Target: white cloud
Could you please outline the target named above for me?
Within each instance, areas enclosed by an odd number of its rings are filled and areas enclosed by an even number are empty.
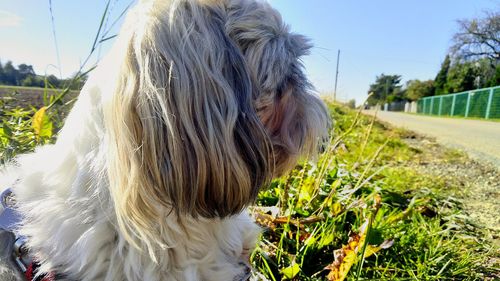
[[[21,25],[23,19],[19,16],[13,13],[6,11],[0,10],[0,27],[16,27]]]

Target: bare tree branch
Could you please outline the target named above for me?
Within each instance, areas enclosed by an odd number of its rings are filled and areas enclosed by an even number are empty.
[[[472,60],[482,58],[487,58],[493,61],[492,63],[497,64],[500,60],[500,12],[486,12],[484,18],[468,20],[458,20],[459,30],[453,37],[453,44],[450,50],[455,59],[462,60]]]

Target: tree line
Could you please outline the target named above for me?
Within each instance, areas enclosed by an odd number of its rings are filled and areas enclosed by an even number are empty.
[[[68,87],[73,90],[80,90],[86,79],[79,79],[75,82],[72,78],[64,79],[60,79],[53,75],[39,75],[35,73],[32,65],[24,64],[19,64],[16,68],[11,61],[7,61],[4,65],[0,60],[0,85],[16,86],[37,87],[62,88]]]
[[[453,43],[440,68],[434,79],[423,81],[417,79],[408,81],[404,86],[401,82],[402,75],[390,75],[382,74],[376,77],[375,83],[371,84],[368,92],[372,94],[368,99],[368,103],[372,105],[380,103],[408,100],[414,101],[427,96],[441,95],[500,85],[500,12],[486,12],[482,18],[458,21],[458,30],[452,38]]]

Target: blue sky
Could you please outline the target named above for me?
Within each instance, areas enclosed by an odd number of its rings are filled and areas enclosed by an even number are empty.
[[[457,27],[456,20],[481,16],[485,10],[500,10],[500,0],[339,0],[312,0],[308,1],[292,0],[270,0],[271,4],[281,12],[285,21],[291,25],[293,31],[304,34],[311,38],[315,45],[311,55],[304,59],[308,74],[318,91],[324,94],[333,92],[337,50],[341,49],[339,77],[337,96],[342,100],[355,98],[358,103],[365,99],[369,85],[381,73],[403,75],[403,81],[414,79],[430,79],[434,78],[451,43],[451,38]],[[70,75],[76,71],[89,52],[105,6],[106,0],[52,0],[56,34],[59,49],[60,65],[58,61],[52,32],[48,0],[0,0],[0,59],[4,64],[6,60],[11,60],[16,64],[25,63],[34,65],[36,73],[49,73],[59,75],[60,69],[63,77]],[[132,0],[111,0],[111,8],[108,26]],[[95,62],[107,52],[111,43],[108,40],[90,61]],[[109,33],[117,33],[120,21]]]

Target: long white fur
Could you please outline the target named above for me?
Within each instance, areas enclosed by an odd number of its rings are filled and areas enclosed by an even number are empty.
[[[70,280],[136,281],[140,280],[225,281],[241,280],[245,274],[248,251],[254,247],[259,231],[246,212],[223,218],[181,217],[175,212],[164,212],[158,219],[160,243],[153,241],[137,241],[141,236],[129,237],[117,217],[117,191],[110,192],[109,154],[110,140],[104,110],[116,91],[122,66],[131,37],[120,36],[110,53],[92,74],[82,90],[60,133],[56,144],[38,148],[34,153],[18,157],[0,176],[3,186],[13,188],[23,220],[17,234],[28,237],[29,247],[41,264],[40,272],[54,271]],[[246,107],[257,107],[254,118],[259,117],[269,134],[269,142],[274,146],[276,173],[284,173],[302,152],[309,153],[315,149],[318,139],[324,136],[328,123],[328,116],[322,101],[308,93],[311,87],[303,73],[299,57],[306,53],[310,45],[305,38],[288,32],[288,27],[282,23],[279,14],[265,3],[249,0],[223,0],[232,11],[226,27],[241,51],[239,56],[245,58],[254,81],[254,104]],[[180,0],[144,0],[134,9],[132,17],[140,18],[142,12],[150,10],[153,3],[170,3],[174,6],[183,4]],[[214,0],[183,0],[191,3],[222,4]],[[128,20],[123,33],[142,21]],[[172,58],[172,63],[183,63]],[[254,12],[254,18],[245,14]],[[185,61],[198,59],[189,57]]]
[[[185,229],[181,229],[174,213],[161,222],[169,227],[169,232],[164,233],[165,241],[169,242],[168,248],[163,249],[156,262],[152,261],[147,252],[143,252],[130,246],[120,234],[117,228],[105,173],[105,163],[106,143],[103,139],[102,123],[99,111],[102,81],[96,84],[89,80],[70,115],[56,145],[41,147],[35,153],[23,156],[18,159],[15,177],[10,176],[11,180],[18,179],[13,186],[19,210],[23,215],[25,223],[19,230],[20,234],[30,237],[29,246],[38,256],[42,264],[41,270],[45,272],[55,271],[67,276],[69,280],[152,280],[234,280],[240,276],[244,276],[246,257],[244,251],[253,247],[259,231],[246,213],[224,219],[194,219],[186,218]],[[81,115],[80,109],[87,111]],[[105,64],[101,69],[108,69]]]

